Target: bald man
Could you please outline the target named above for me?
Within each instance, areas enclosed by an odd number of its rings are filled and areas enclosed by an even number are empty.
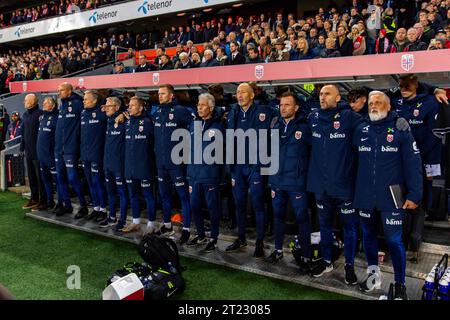
[[[36,209],[47,204],[47,199],[44,187],[40,177],[40,168],[36,149],[39,126],[40,118],[43,113],[38,104],[39,100],[35,94],[27,94],[24,100],[24,106],[26,110],[23,116],[23,132],[20,150],[25,153],[28,177],[31,191],[31,197],[27,204],[22,207],[25,209]]]
[[[250,145],[252,142],[257,149],[261,143],[258,135],[256,140],[245,139],[245,155],[241,155],[234,150],[234,153],[238,159],[244,160],[244,164],[238,164],[236,157],[233,165],[230,165],[231,180],[233,195],[236,206],[236,215],[238,226],[238,237],[231,245],[226,248],[226,251],[234,251],[247,245],[246,238],[246,224],[247,214],[246,214],[248,191],[250,190],[252,205],[256,218],[256,242],[255,246],[254,257],[259,258],[264,258],[264,247],[263,243],[266,215],[264,205],[264,195],[266,182],[260,171],[261,165],[258,160],[256,164],[251,164],[249,159]],[[272,109],[254,103],[255,94],[251,86],[247,83],[243,83],[238,86],[236,93],[238,104],[233,106],[230,111],[227,118],[227,129],[236,130],[242,130],[245,132],[250,129],[257,130],[269,130],[272,119]],[[235,149],[237,144],[235,138]]]

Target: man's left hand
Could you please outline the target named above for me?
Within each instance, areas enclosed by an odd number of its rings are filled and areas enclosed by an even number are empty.
[[[436,88],[438,89],[435,89],[434,94],[435,97],[438,102],[441,103],[448,105],[449,104],[446,90],[440,88]]]
[[[417,208],[419,206],[413,202],[409,200],[406,200],[402,208],[404,209],[408,209],[413,210]]]

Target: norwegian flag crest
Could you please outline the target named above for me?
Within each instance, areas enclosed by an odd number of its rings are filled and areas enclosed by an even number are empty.
[[[413,69],[415,63],[414,56],[413,54],[406,54],[401,56],[401,65],[402,69],[408,72]]]

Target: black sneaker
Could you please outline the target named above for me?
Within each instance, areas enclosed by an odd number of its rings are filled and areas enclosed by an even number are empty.
[[[187,242],[187,245],[190,246],[195,246],[201,244],[205,244],[207,241],[206,237],[201,237],[198,235],[194,237],[194,238]]]
[[[52,212],[54,214],[56,214],[59,209],[64,206],[62,203],[59,203],[55,205]]]
[[[264,256],[264,245],[262,241],[258,241],[257,239],[255,246],[255,248],[253,256],[256,258],[263,258]]]
[[[179,242],[181,245],[189,241],[190,235],[190,231],[189,231],[185,229],[183,229],[182,232],[180,239],[179,237]]]
[[[321,260],[318,264],[318,265],[313,268],[311,272],[311,275],[314,277],[320,277],[326,273],[328,273],[332,271],[333,269],[333,264],[331,263],[326,262],[325,260]]]
[[[233,251],[244,247],[247,246],[247,242],[244,240],[243,242],[242,240],[238,238],[230,245],[226,248],[226,251]]]
[[[175,233],[173,229],[173,227],[169,228],[166,228],[164,224],[160,229],[160,230],[156,232],[157,235],[166,236],[166,237],[174,235]]]
[[[93,220],[95,221],[97,217],[98,217],[100,213],[101,215],[101,212],[94,209],[94,210],[84,218],[87,220]]]
[[[210,240],[206,246],[204,250],[206,252],[211,252],[215,250],[216,248],[217,241],[212,239],[210,239]]]
[[[358,281],[353,265],[348,265],[346,264],[344,268],[345,268],[345,283],[348,285],[355,285],[359,282]]]
[[[95,219],[96,222],[101,222],[105,220],[108,216],[106,211],[99,211],[99,212],[96,218]]]
[[[68,207],[62,205],[56,210],[55,215],[58,216],[63,216],[65,214],[71,214],[73,212],[73,208],[71,207],[68,208]]]
[[[117,219],[115,218],[108,217],[105,219],[99,224],[100,228],[105,228],[113,226],[117,223]]]
[[[76,219],[80,219],[88,215],[88,209],[85,205],[84,207],[81,207],[78,211],[74,218]]]
[[[119,232],[123,232],[122,231],[126,224],[124,221],[121,221],[119,220],[115,228],[115,231]]]
[[[394,300],[408,300],[406,292],[406,288],[404,284],[399,283],[395,283],[394,288]]]
[[[266,262],[274,264],[281,260],[283,257],[283,253],[282,251],[274,250],[265,260]]]
[[[301,259],[300,263],[299,264],[299,268],[298,273],[301,275],[307,275],[311,273],[311,262],[309,260]]]

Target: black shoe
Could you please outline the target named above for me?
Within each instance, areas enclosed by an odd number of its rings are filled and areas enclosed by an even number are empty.
[[[326,262],[325,260],[321,260],[318,264],[318,265],[313,268],[311,272],[311,275],[314,277],[320,277],[326,273],[331,272],[333,269],[333,264],[331,263]]]
[[[56,212],[60,209],[58,208],[63,207],[63,204],[62,203],[57,203],[54,207],[52,213],[55,214],[56,214]]]
[[[264,260],[269,263],[275,264],[283,258],[283,252],[281,251],[275,250]]]
[[[96,222],[101,222],[105,220],[108,216],[106,211],[99,211],[99,212],[96,218],[95,219]]]
[[[190,246],[195,246],[201,244],[205,244],[207,241],[206,237],[201,237],[198,235],[194,237],[194,238],[187,242],[187,245]]]
[[[47,210],[52,210],[56,207],[56,203],[53,201],[47,204]]]
[[[78,211],[74,218],[76,219],[80,219],[88,215],[88,208],[86,207],[81,207]]]
[[[108,217],[105,219],[99,224],[100,228],[105,228],[113,226],[117,224],[117,219],[115,218]]]
[[[179,237],[179,242],[181,245],[189,241],[190,235],[190,231],[189,231],[185,229],[183,229],[182,232],[180,239]]]
[[[169,228],[166,228],[164,224],[156,233],[158,235],[164,236],[168,237],[174,235],[175,233],[173,229],[173,227]]]
[[[301,275],[306,275],[311,274],[311,263],[309,260],[305,260],[302,258],[299,264],[299,268],[298,273]]]
[[[119,220],[115,228],[115,231],[119,232],[123,232],[122,231],[124,228],[126,224],[126,222],[122,221]]]
[[[62,205],[57,209],[56,213],[55,211],[56,216],[63,216],[65,214],[71,214],[73,212],[73,208],[71,207],[68,208],[68,207]]]
[[[212,239],[210,239],[210,240],[206,246],[204,250],[206,252],[210,252],[215,250],[216,249],[216,245],[217,241]]]
[[[257,239],[255,246],[255,250],[253,256],[256,258],[263,258],[264,256],[264,245],[262,241],[258,241]]]
[[[346,263],[345,268],[345,283],[348,285],[355,285],[359,282],[358,281],[353,265],[347,265]]]
[[[394,288],[394,300],[408,300],[406,292],[406,288],[404,284],[399,283],[395,283]]]
[[[101,212],[94,209],[94,210],[84,218],[87,220],[94,220],[94,222],[97,217],[98,217]]]
[[[238,238],[232,243],[234,244],[229,245],[226,249],[226,251],[233,251],[244,247],[247,246],[247,242],[244,240],[243,242],[242,240]]]

